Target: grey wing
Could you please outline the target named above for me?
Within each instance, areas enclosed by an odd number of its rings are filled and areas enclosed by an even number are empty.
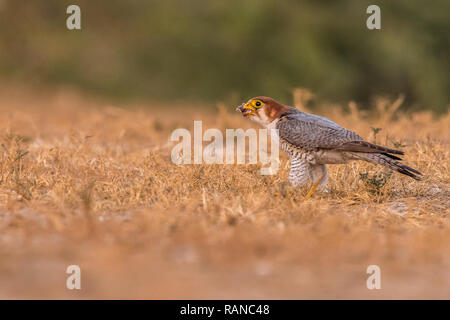
[[[358,152],[379,153],[390,154],[388,153],[403,155],[402,151],[391,149],[364,141],[359,135],[339,125],[328,119],[319,116],[308,114],[297,110],[281,118],[276,127],[279,131],[279,137],[298,147],[309,150],[320,148],[323,149],[333,149],[341,151]],[[401,159],[394,156],[389,156],[394,159]]]
[[[356,141],[362,141],[361,137],[355,133],[342,127],[328,119],[318,116],[308,114],[299,111],[298,113],[290,114],[280,120],[277,125],[280,137],[281,138],[298,147],[306,149],[314,149],[319,148],[334,149],[339,147],[346,143]]]

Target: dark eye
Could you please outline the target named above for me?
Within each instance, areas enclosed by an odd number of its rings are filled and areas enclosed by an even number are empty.
[[[254,104],[258,107],[261,106],[261,102],[258,101]]]

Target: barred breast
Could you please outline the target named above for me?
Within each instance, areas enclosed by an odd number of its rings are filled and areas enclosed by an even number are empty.
[[[291,158],[295,158],[304,160],[311,164],[340,164],[345,163],[349,160],[354,158],[352,156],[350,153],[328,149],[312,149],[310,150],[298,147],[292,144],[281,138],[280,139],[280,146],[281,150],[285,151]]]

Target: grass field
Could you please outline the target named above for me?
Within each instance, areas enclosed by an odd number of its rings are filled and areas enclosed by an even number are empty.
[[[2,88],[0,97],[0,298],[168,298],[177,299],[268,298],[272,299],[327,298],[450,298],[450,159],[450,114],[435,116],[428,112],[409,114],[398,111],[401,100],[377,99],[373,112],[362,112],[351,102],[347,112],[334,105],[320,105],[317,112],[360,134],[363,138],[392,147],[399,146],[406,152],[405,163],[424,172],[424,181],[417,181],[366,163],[354,162],[348,165],[330,165],[328,193],[316,193],[309,201],[303,201],[304,190],[293,190],[287,183],[288,159],[283,154],[281,169],[274,176],[260,176],[258,165],[195,165],[175,166],[170,159],[172,144],[167,140],[175,128],[193,128],[193,120],[203,120],[204,128],[252,128],[257,126],[236,113],[232,105],[221,104],[216,108],[204,108],[192,105],[151,103],[114,105],[67,91],[49,93],[17,88]],[[72,264],[80,265],[82,274],[82,290],[66,290],[66,267]],[[366,268],[373,264],[380,266],[382,290],[366,289]],[[376,136],[372,128],[383,128]]]

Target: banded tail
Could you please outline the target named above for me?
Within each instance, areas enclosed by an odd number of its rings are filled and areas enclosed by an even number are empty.
[[[401,163],[396,160],[402,160],[395,156],[385,153],[361,153],[355,152],[351,154],[358,159],[367,161],[376,164],[382,165],[400,173],[408,176],[416,180],[422,180],[422,173],[412,168]]]

